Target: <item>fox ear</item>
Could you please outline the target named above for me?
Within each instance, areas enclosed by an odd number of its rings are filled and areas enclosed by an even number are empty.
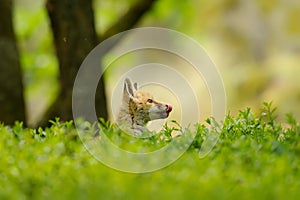
[[[123,93],[124,97],[134,98],[134,89],[132,84],[130,80],[131,79],[126,78],[124,82],[124,92],[123,90],[124,94]]]
[[[134,88],[136,92],[138,89],[138,84],[136,83],[134,83]]]

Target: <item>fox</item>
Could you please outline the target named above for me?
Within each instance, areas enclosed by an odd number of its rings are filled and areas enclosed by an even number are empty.
[[[132,84],[131,80],[127,77],[124,81],[123,95],[121,106],[116,121],[119,126],[124,127],[136,136],[140,136],[144,132],[148,130],[146,127],[147,123],[150,121],[158,119],[164,119],[168,117],[173,108],[172,108],[171,104],[165,103],[160,102],[154,99],[154,97],[150,94],[139,90],[136,82]]]

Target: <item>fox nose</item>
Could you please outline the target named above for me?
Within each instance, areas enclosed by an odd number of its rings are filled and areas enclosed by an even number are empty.
[[[166,108],[167,106],[166,111],[168,113],[170,113],[172,110],[172,106],[170,104],[166,104]]]

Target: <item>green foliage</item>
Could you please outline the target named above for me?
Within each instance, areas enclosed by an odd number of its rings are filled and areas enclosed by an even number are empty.
[[[16,122],[13,128],[0,123],[0,199],[120,199],[221,199],[298,199],[300,195],[299,189],[300,185],[300,129],[298,123],[291,114],[286,114],[286,122],[277,122],[275,110],[269,103],[264,103],[263,107],[259,113],[255,114],[248,108],[241,110],[237,116],[227,115],[223,122],[219,123],[212,118],[206,120],[207,124],[194,124],[195,138],[189,149],[178,161],[163,169],[152,173],[140,174],[131,174],[119,172],[109,168],[98,162],[85,150],[75,128],[73,121],[63,123],[57,118],[49,128],[30,129],[23,127],[23,122]],[[148,138],[135,139],[123,133],[114,125],[101,119],[97,125],[111,140],[121,147],[131,150],[141,150],[141,146],[147,149],[159,148],[175,139],[170,136],[175,132],[183,132],[179,124],[172,128],[165,126],[161,132]],[[200,159],[198,155],[202,144],[213,130],[219,134],[218,142],[210,153],[204,158]]]

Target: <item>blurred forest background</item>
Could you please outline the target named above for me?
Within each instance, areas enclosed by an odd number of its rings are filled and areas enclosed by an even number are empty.
[[[300,120],[300,33],[300,1],[296,0],[213,0],[209,1],[199,0],[157,0],[153,1],[125,0],[95,0],[82,3],[90,2],[94,12],[94,21],[96,34],[102,36],[99,40],[94,40],[94,44],[119,30],[136,27],[155,26],[173,29],[181,32],[193,38],[205,48],[220,70],[225,85],[227,97],[227,108],[232,114],[247,106],[257,109],[265,101],[272,101],[278,108],[279,117],[283,118],[285,113],[293,113],[298,121]],[[27,124],[32,126],[37,124],[60,94],[61,88],[59,77],[68,76],[67,72],[61,73],[58,68],[64,62],[64,58],[57,58],[55,43],[59,45],[53,36],[52,30],[55,19],[50,20],[52,5],[58,2],[71,2],[80,5],[76,9],[86,9],[79,4],[80,0],[69,1],[65,0],[49,1],[46,9],[46,1],[26,0],[13,0],[12,16],[17,48],[19,52],[23,84],[26,115],[21,117],[17,120],[26,120]],[[0,69],[1,86],[6,79],[12,79],[4,68]],[[73,21],[75,30],[80,28],[81,20]],[[133,20],[127,26],[120,24],[124,19]],[[5,8],[2,8],[1,21],[6,17]],[[64,16],[70,10],[63,10],[60,14]],[[9,93],[14,91],[14,85],[10,85]],[[70,57],[77,55],[69,51]],[[133,18],[130,13],[137,14]],[[52,17],[58,13],[52,13]],[[86,51],[93,47],[89,46]],[[0,52],[5,56],[2,49]],[[0,110],[2,112],[4,104]]]

